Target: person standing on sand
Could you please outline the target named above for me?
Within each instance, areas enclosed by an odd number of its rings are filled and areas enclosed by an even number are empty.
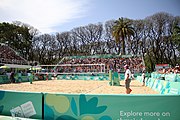
[[[129,66],[127,65],[124,66],[125,72],[125,83],[126,93],[129,94],[130,94],[132,90],[130,89],[131,75],[131,71],[129,70]]]
[[[145,86],[145,71],[142,72],[142,77],[143,85],[141,86]]]
[[[15,74],[13,70],[10,75],[11,83],[15,83],[15,76],[14,78]]]

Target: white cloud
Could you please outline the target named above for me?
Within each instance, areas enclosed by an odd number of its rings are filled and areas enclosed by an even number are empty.
[[[77,18],[84,17],[87,10],[87,5],[89,0],[0,0],[0,13],[1,17],[0,18],[0,22],[4,22],[21,21],[21,22],[29,24],[38,29],[43,33],[56,32],[58,32],[57,31],[53,29],[53,27],[62,25],[62,24],[70,21]]]

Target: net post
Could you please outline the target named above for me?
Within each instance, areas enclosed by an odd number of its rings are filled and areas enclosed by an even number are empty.
[[[110,85],[114,86],[113,85],[113,81],[112,76],[112,70],[109,70],[109,75]]]

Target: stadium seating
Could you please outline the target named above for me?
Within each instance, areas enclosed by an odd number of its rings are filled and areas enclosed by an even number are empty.
[[[82,56],[66,57],[61,60],[58,64],[59,65],[63,65],[68,64],[66,65],[75,64],[105,64],[105,72],[108,73],[110,69],[111,70],[119,72],[117,73],[124,72],[124,65],[128,64],[133,73],[138,73],[144,70],[143,62],[142,57],[135,57],[131,56],[131,57],[127,56],[121,57],[123,56],[113,56],[103,55],[105,56],[99,55],[95,55],[97,56]],[[65,73],[67,72],[71,73],[76,71],[71,66],[67,67],[69,66],[65,67],[56,67],[56,71],[59,72]],[[93,68],[97,71],[101,71],[100,68],[100,67],[95,66],[91,67],[89,66],[86,68],[78,67],[80,72],[95,72],[91,70]]]
[[[23,65],[24,64],[28,64],[27,60],[26,60],[19,55],[18,54],[15,50],[10,47],[3,44],[0,44],[0,63],[7,64],[18,64]]]

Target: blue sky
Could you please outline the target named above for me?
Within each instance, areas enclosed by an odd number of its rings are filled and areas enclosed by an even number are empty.
[[[143,19],[148,16],[152,15],[158,12],[166,12],[171,14],[174,16],[180,16],[180,0],[0,0],[0,22],[5,22],[20,21],[28,24],[38,29],[43,33],[49,33],[69,31],[76,27],[87,25],[91,23],[96,23],[101,22],[103,23],[109,20],[116,19],[120,17],[125,17],[133,19]]]

